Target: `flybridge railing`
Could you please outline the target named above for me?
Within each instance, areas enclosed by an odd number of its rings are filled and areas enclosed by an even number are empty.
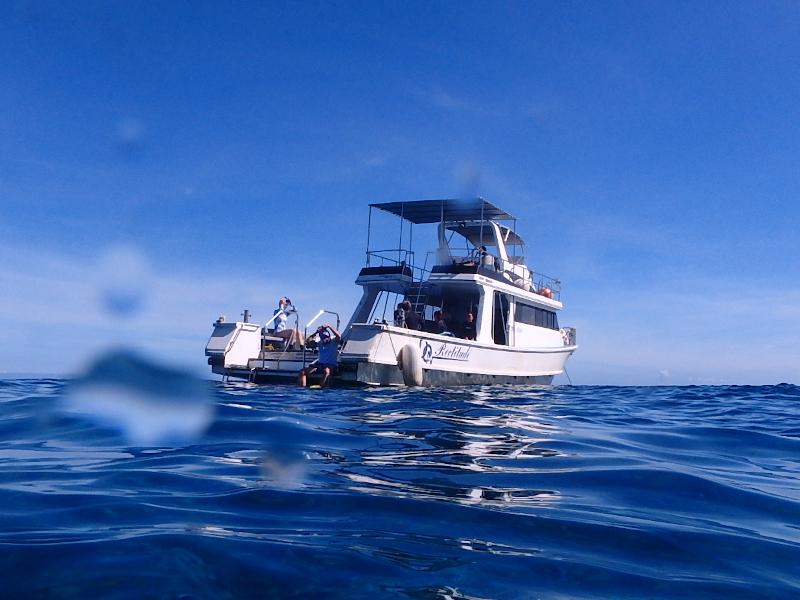
[[[474,253],[469,256],[460,256],[450,255],[450,260],[461,264],[472,263],[500,273],[507,273],[512,279],[513,284],[526,290],[532,291],[544,297],[561,301],[561,281],[554,277],[525,270],[519,265],[512,261],[505,261],[491,254],[485,253],[476,257]],[[408,250],[395,248],[382,250],[371,250],[367,252],[366,261],[366,266],[404,266],[411,270],[413,281],[425,281],[430,273],[430,269],[435,264],[438,251],[428,251],[425,256],[425,260],[422,267],[415,266],[415,252]]]
[[[458,256],[450,255],[450,259],[455,263],[464,265],[468,264],[477,265],[483,268],[506,274],[511,278],[511,283],[521,288],[558,301],[561,301],[561,281],[554,277],[530,271],[520,261],[521,257],[516,261],[503,259],[487,252],[475,251],[466,256]]]
[[[542,274],[531,273],[531,278],[534,283],[534,291],[539,294],[560,301],[561,299],[561,283],[559,279]],[[551,295],[546,294],[548,289]]]
[[[480,258],[481,264],[486,268],[493,268],[497,271],[506,273],[512,277],[513,283],[519,287],[533,292],[550,299],[561,301],[561,281],[557,278],[529,270],[525,266],[511,260],[506,260],[484,252]]]
[[[503,272],[508,274],[512,279],[512,284],[552,300],[561,301],[561,283],[559,279],[546,275],[528,271],[525,275],[515,271],[510,263],[506,263],[510,267],[506,269],[502,269]]]
[[[408,267],[412,273],[412,280],[421,281],[426,278],[430,271],[426,268],[427,262],[426,257],[426,265],[422,267],[415,266],[414,253],[413,251],[402,249],[388,249],[384,250],[371,250],[367,252],[366,267],[377,266],[395,265]]]
[[[366,266],[383,266],[387,263],[397,265],[402,264],[413,265],[414,259],[414,252],[410,250],[394,248],[394,249],[369,250],[366,253]]]

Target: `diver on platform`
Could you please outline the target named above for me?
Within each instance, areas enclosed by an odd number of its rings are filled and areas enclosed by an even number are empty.
[[[340,333],[332,326],[326,324],[319,327],[311,337],[317,337],[317,345],[319,352],[319,358],[300,372],[299,379],[299,385],[304,388],[307,384],[307,376],[314,373],[321,372],[323,377],[320,386],[325,387],[329,380],[332,373],[336,370],[338,362],[338,346],[341,339]]]

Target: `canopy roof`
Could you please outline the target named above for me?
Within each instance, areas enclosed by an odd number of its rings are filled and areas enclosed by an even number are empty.
[[[513,220],[514,217],[482,198],[472,198],[470,199],[437,199],[369,204],[372,207],[380,209],[400,217],[415,224],[436,223],[443,220],[448,221]]]
[[[457,233],[465,238],[475,247],[496,245],[493,232],[489,226],[482,226],[478,223],[460,223],[462,224],[448,226],[447,229]],[[524,241],[510,228],[503,225],[499,225],[504,242],[506,246],[524,245]]]

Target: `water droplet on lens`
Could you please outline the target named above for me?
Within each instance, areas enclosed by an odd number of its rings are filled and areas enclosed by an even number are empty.
[[[126,246],[116,246],[108,250],[101,259],[99,267],[100,281],[100,297],[104,309],[114,316],[123,317],[132,316],[141,309],[149,292],[151,275],[149,265],[144,255],[134,247]]]
[[[308,456],[298,448],[271,446],[261,459],[261,473],[263,480],[273,487],[280,489],[297,489],[302,486],[307,475],[308,463]]]
[[[144,149],[145,143],[145,129],[144,124],[141,120],[133,118],[125,118],[119,122],[117,126],[116,137],[117,146],[120,153],[126,158],[130,159],[134,158]]]
[[[67,390],[65,405],[67,411],[83,416],[101,425],[117,429],[129,443],[135,446],[174,445],[186,444],[198,438],[213,420],[214,407],[208,383],[188,373],[158,365],[130,351],[120,350],[103,355],[94,361],[84,375],[74,380]]]

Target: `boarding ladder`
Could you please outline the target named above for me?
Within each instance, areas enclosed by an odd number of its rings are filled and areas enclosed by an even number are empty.
[[[412,309],[422,318],[424,319],[424,314],[427,301],[427,293],[425,289],[425,284],[422,282],[418,282],[410,285],[407,290],[406,296],[412,305]]]

